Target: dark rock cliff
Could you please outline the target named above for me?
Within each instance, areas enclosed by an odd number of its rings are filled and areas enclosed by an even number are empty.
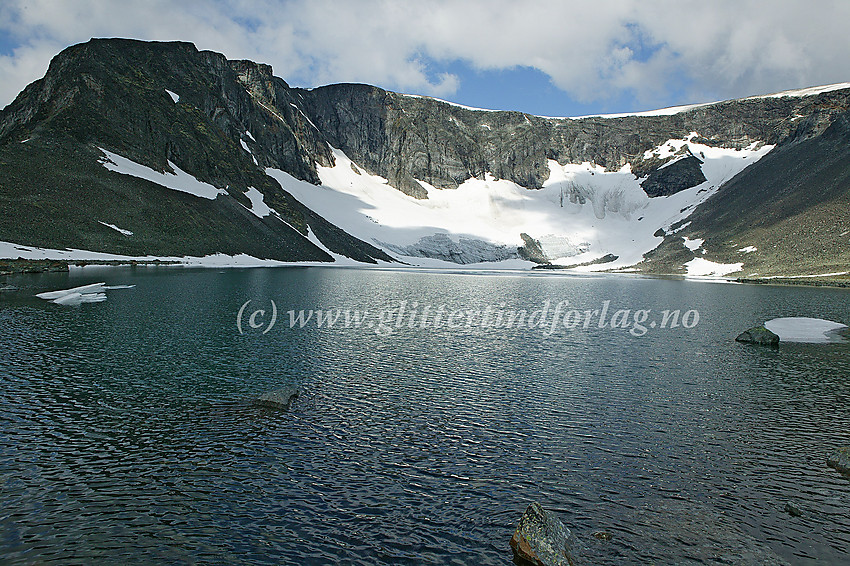
[[[705,105],[672,115],[551,119],[521,113],[472,110],[432,99],[395,94],[369,85],[343,84],[299,91],[307,112],[331,144],[371,171],[387,178],[396,187],[415,196],[425,196],[415,178],[439,188],[453,188],[470,177],[481,178],[486,172],[530,188],[539,187],[548,177],[547,159],[553,159],[563,164],[589,162],[615,170],[630,162],[637,177],[645,176],[665,162],[643,158],[643,154],[670,139],[681,139],[693,132],[700,134],[696,141],[726,148],[744,148],[755,142],[777,144],[814,137],[823,132],[850,103],[847,90],[804,97],[758,98]],[[669,190],[656,190],[656,194],[671,194]]]

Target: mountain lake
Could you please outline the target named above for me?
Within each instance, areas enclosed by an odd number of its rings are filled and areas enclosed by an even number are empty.
[[[9,276],[0,298],[0,553],[4,563],[427,564],[512,564],[509,541],[524,510],[533,501],[554,512],[572,532],[581,564],[850,564],[850,479],[825,464],[835,448],[850,444],[850,343],[783,343],[775,349],[734,342],[737,333],[773,318],[801,316],[850,323],[850,289],[730,284],[621,275],[445,270],[314,268],[204,269],[165,267],[88,267],[68,272]],[[38,293],[101,282],[133,288],[107,289],[105,301],[68,307],[34,297]],[[297,390],[288,406],[259,406],[260,395]]]

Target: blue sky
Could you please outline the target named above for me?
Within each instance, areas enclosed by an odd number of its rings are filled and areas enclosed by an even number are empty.
[[[714,0],[710,2],[613,0],[541,2],[490,0],[407,2],[384,0],[248,0],[113,2],[102,0],[4,0],[0,5],[0,106],[6,106],[25,85],[43,75],[51,57],[65,47],[96,37],[128,37],[151,40],[184,40],[225,55],[268,63],[290,84],[309,87],[338,82],[363,82],[400,92],[432,96],[469,106],[522,111],[539,115],[562,116],[628,112],[767,93],[850,80],[850,37],[844,29],[850,18],[850,3],[843,0],[795,1]]]

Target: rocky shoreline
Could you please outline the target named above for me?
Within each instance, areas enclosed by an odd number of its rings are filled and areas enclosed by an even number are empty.
[[[71,266],[82,267],[94,265],[107,266],[139,266],[180,265],[180,261],[166,260],[43,260],[17,258],[19,259],[0,259],[0,276],[6,276],[16,274],[29,274],[51,272],[67,272]],[[850,278],[834,278],[791,277],[787,278],[735,278],[728,281],[745,284],[772,285],[783,285],[823,287],[850,288]],[[532,270],[563,270],[578,266],[535,265]],[[610,258],[601,258],[602,261],[588,262],[582,266],[610,261]],[[683,274],[670,274],[670,276],[681,277]]]
[[[796,278],[792,277],[786,278],[738,278],[731,280],[738,283],[768,285],[788,285],[799,286],[822,287],[827,287],[850,288],[850,279],[842,278],[825,278],[803,277]]]
[[[93,265],[116,266],[157,265],[178,265],[178,261],[154,260],[132,260],[128,261],[114,260],[89,260],[81,261],[20,259],[0,259],[0,276],[4,276],[16,274],[30,274],[50,272],[68,272],[71,266],[82,267]]]

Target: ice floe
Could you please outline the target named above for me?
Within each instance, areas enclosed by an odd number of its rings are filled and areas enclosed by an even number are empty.
[[[782,342],[823,343],[845,341],[836,333],[848,327],[844,324],[822,319],[803,317],[784,317],[770,320],[764,324],[765,328],[778,335]]]
[[[107,298],[105,291],[116,289],[129,289],[134,287],[134,285],[116,285],[110,286],[102,282],[67,289],[47,292],[36,294],[36,297],[61,305],[74,306],[86,303],[104,302]]]

